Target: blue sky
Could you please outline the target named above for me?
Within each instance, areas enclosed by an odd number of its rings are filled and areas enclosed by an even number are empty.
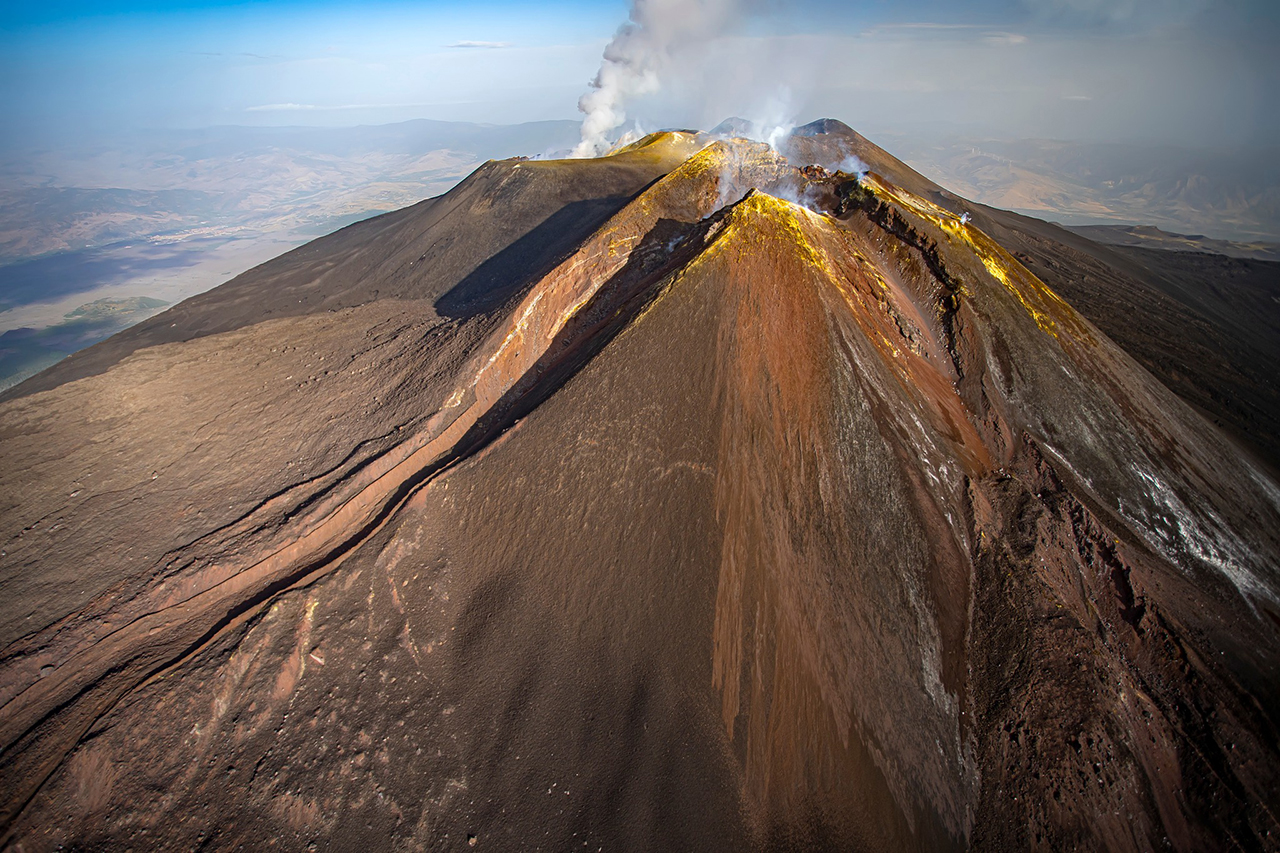
[[[628,115],[649,127],[712,123],[729,114],[802,120],[830,114],[860,128],[973,133],[1005,138],[1032,136],[1203,145],[1274,145],[1280,142],[1278,19],[1275,0],[985,0],[969,3],[802,0],[754,0],[752,14],[716,38],[673,54],[663,73],[662,90],[628,105]],[[6,142],[149,128],[244,124],[352,125],[425,118],[502,123],[577,116],[576,102],[599,65],[602,49],[627,15],[628,3],[565,0],[545,3],[132,2],[8,4],[0,18],[0,105]]]

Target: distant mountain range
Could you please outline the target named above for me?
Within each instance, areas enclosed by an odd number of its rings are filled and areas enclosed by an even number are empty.
[[[1098,242],[1114,245],[1140,247],[1172,251],[1187,251],[1222,255],[1228,257],[1280,261],[1280,245],[1261,241],[1240,242],[1236,241],[1218,240],[1200,235],[1189,235],[1167,232],[1152,226],[1092,225],[1070,226],[1072,230]]]
[[[951,138],[931,141],[890,133],[876,137],[896,150],[903,160],[953,191],[983,203],[1071,225],[1152,225],[1180,233],[1194,232],[1220,239],[1280,242],[1280,151],[1265,149],[1233,151],[1037,140],[1004,141]]]

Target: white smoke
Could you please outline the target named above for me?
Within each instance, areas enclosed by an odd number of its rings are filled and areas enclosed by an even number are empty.
[[[848,153],[841,161],[825,167],[832,172],[842,172],[846,174],[855,176],[861,179],[871,170],[861,159],[852,153]]]
[[[626,104],[632,98],[656,92],[661,88],[662,75],[673,56],[688,46],[699,44],[728,32],[733,25],[744,17],[751,0],[632,0],[628,21],[621,26],[604,52],[602,64],[588,92],[579,100],[579,110],[584,113],[580,143],[572,152],[573,157],[598,157],[609,149],[608,135],[626,121]]]
[[[780,152],[780,147],[796,127],[795,109],[790,88],[782,84],[768,94],[764,102],[755,106],[749,110],[750,134],[749,138],[766,143],[776,152]]]
[[[613,144],[614,148],[620,148],[634,143],[639,141],[650,133],[638,119],[632,122],[632,127],[624,132]]]

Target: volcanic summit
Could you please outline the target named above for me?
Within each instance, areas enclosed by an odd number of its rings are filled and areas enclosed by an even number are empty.
[[[1276,316],[1224,301],[1207,320],[1169,292],[1180,279],[1046,223],[972,204],[938,187],[839,122],[803,126],[778,147],[691,132],[660,132],[596,160],[488,162],[447,194],[318,239],[64,361],[0,397],[0,751],[0,826],[11,849],[648,850],[1280,850],[1280,489],[1276,483],[1274,343],[1256,330]]]

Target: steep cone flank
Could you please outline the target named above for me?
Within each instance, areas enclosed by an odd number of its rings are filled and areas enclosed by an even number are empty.
[[[599,161],[489,163],[447,196],[316,241],[18,388],[0,408],[4,453],[3,658],[0,662],[0,780],[8,841],[25,846],[178,846],[389,847],[527,849],[1178,849],[1277,846],[1280,493],[1272,479],[982,229],[958,216],[965,206],[836,122],[797,134],[783,150],[831,168],[800,170],[766,146],[679,133],[656,135]],[[834,168],[852,153],[873,169],[859,181]]]

